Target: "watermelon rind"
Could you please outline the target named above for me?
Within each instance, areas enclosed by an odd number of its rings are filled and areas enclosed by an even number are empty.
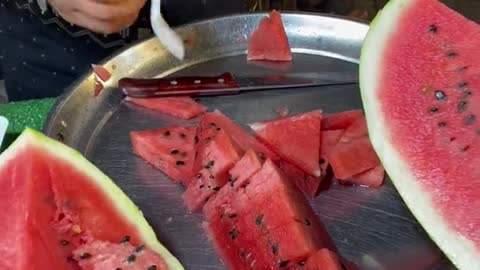
[[[15,141],[0,157],[0,170],[11,161],[15,160],[17,153],[28,147],[33,147],[63,160],[72,166],[83,172],[94,185],[98,187],[111,202],[117,210],[137,231],[141,239],[145,244],[162,257],[170,270],[183,270],[184,268],[180,263],[158,240],[155,233],[152,228],[145,219],[142,213],[138,208],[120,188],[106,175],[75,150],[61,143],[56,141],[33,129],[27,128],[21,134]]]
[[[373,146],[397,190],[413,214],[425,229],[432,239],[453,263],[460,269],[480,270],[480,251],[476,248],[475,243],[451,228],[446,221],[448,217],[442,216],[439,210],[435,207],[430,193],[419,183],[405,159],[399,154],[386,126],[377,93],[380,89],[379,85],[382,71],[388,67],[381,66],[385,49],[395,45],[389,43],[390,38],[404,20],[402,16],[411,8],[415,8],[415,4],[422,0],[391,0],[377,16],[373,21],[362,48],[360,63],[360,82],[361,94],[371,140]]]

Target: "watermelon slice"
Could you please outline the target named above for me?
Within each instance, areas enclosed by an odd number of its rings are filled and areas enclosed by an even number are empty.
[[[319,193],[322,180],[321,178],[311,176],[298,167],[289,162],[285,160],[280,160],[276,162],[276,164],[289,180],[295,183],[296,186],[307,195],[311,197],[315,197]]]
[[[254,174],[261,169],[262,165],[262,161],[261,161],[256,153],[250,148],[239,161],[235,165],[229,172],[230,176],[230,186],[235,188],[238,187],[243,186],[246,181]]]
[[[200,209],[203,205],[214,193],[219,191],[227,182],[230,178],[229,171],[240,158],[240,152],[231,140],[224,130],[220,130],[199,155],[201,158],[202,169],[198,171],[193,179],[189,184],[183,196],[187,207],[190,212],[193,212]]]
[[[322,130],[321,133],[321,137],[320,160],[320,167],[322,171],[322,176],[327,176],[327,172],[329,164],[327,157],[327,156],[330,152],[334,150],[338,142],[343,135],[344,134],[344,130]]]
[[[349,111],[346,111],[338,113],[324,115],[324,116],[322,120],[322,125],[321,129],[324,130],[338,130],[338,129],[342,130],[347,128],[348,127],[358,119],[363,117],[363,112],[360,110],[353,110]]]
[[[349,142],[353,140],[358,138],[367,137],[368,135],[368,131],[365,117],[362,116],[357,119],[350,125],[346,128],[344,133],[340,140],[340,142]]]
[[[282,21],[281,14],[273,9],[267,18],[262,19],[257,29],[252,34],[249,41],[247,60],[259,60],[282,61],[292,61],[292,56],[288,40]]]
[[[131,132],[130,136],[134,152],[156,168],[162,171],[169,177],[176,182],[184,183],[188,183],[193,176],[193,168],[195,157],[195,144],[196,128],[192,127],[168,127],[159,129]]]
[[[378,166],[357,175],[352,176],[349,180],[349,182],[360,185],[371,187],[379,187],[383,184],[385,176],[385,171],[382,165],[378,165]]]
[[[260,171],[251,177],[249,184],[237,189],[228,189],[224,196],[216,196],[205,205],[204,210],[206,220],[205,227],[209,236],[225,263],[228,269],[269,269],[288,268],[306,259],[320,248],[336,249],[333,242],[303,195],[291,182],[284,178],[272,161],[267,160]]]
[[[196,102],[190,97],[176,97],[154,98],[140,98],[126,97],[126,101],[130,102],[139,106],[143,107],[183,119],[189,119],[194,118],[206,112],[207,108],[200,104]]]
[[[319,165],[320,134],[321,120],[322,116],[320,111],[313,111],[308,113],[278,119],[267,122],[259,123],[255,123],[250,125],[254,131],[256,136],[273,149],[278,154],[286,160],[297,166],[309,174],[315,177],[320,177],[321,173]]]
[[[360,77],[361,93],[372,143],[388,174],[407,205],[432,238],[459,269],[480,270],[480,147],[480,128],[478,120],[480,116],[480,96],[477,91],[480,87],[480,59],[478,51],[480,47],[480,26],[434,0],[392,0],[375,19],[366,38],[361,54]]]
[[[123,262],[133,255],[139,260],[132,262],[132,269],[146,269],[154,264],[159,269],[183,269],[179,262],[159,243],[154,232],[138,209],[122,191],[106,176],[74,150],[35,131],[26,129],[13,145],[0,156],[0,197],[4,206],[9,205],[0,214],[2,256],[0,258],[0,269],[34,269],[45,270],[56,269],[60,270],[81,269],[113,269],[123,266]],[[91,259],[92,263],[87,268],[78,268],[85,265],[82,261]],[[95,260],[101,256],[108,256],[111,260]],[[130,249],[127,257],[117,258],[127,254],[125,246]],[[143,252],[135,252],[139,246]]]

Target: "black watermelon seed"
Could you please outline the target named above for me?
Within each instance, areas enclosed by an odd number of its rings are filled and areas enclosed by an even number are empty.
[[[185,165],[185,162],[183,161],[178,161],[177,160],[176,165],[180,167]]]
[[[232,187],[233,187],[238,178],[231,178],[229,180],[231,188]]]
[[[229,234],[230,238],[233,240],[235,240],[237,238],[238,234],[238,232],[234,229],[230,231]]]
[[[305,266],[306,262],[307,261],[301,261],[297,264],[301,267]]]
[[[457,53],[453,51],[449,52],[448,51],[447,56],[450,58],[454,58],[459,55],[457,54],[459,53]]]
[[[438,127],[442,128],[447,126],[447,123],[445,122],[439,122],[438,125]]]
[[[456,140],[456,137],[451,137],[450,140],[450,142],[452,142]]]
[[[129,255],[126,259],[127,264],[128,263],[132,263],[136,261],[136,256],[133,254]]]
[[[439,111],[439,108],[435,107],[431,107],[430,110],[430,112],[434,112],[432,113],[437,112]]]
[[[464,92],[462,95],[462,98],[465,99],[471,96],[472,94],[472,92],[470,91],[466,91],[468,92]]]
[[[127,235],[128,236],[124,236],[120,241],[120,244],[128,243],[131,239],[131,237]]]
[[[218,191],[222,188],[218,187],[214,187],[213,189],[214,191]]]
[[[466,152],[470,147],[471,146],[467,145],[460,149],[461,151],[462,152]]]
[[[204,167],[205,169],[209,169],[213,167],[215,162],[213,161],[209,161]]]
[[[203,184],[198,187],[201,189],[205,187],[206,186]]]
[[[279,243],[273,243],[272,246],[272,253],[275,255],[277,255],[279,250]]]
[[[197,144],[199,141],[199,137],[197,136],[194,137],[195,144]]]
[[[443,91],[439,90],[438,90],[436,91],[435,92],[435,96],[437,100],[444,100],[446,97],[445,93]]]
[[[69,245],[70,242],[66,240],[62,240],[64,239],[60,240],[60,244],[61,246],[65,246]]]
[[[289,263],[289,261],[287,260],[283,260],[285,261],[280,261],[278,265],[280,268],[286,267]]]
[[[197,174],[196,177],[198,179],[202,177],[202,174]]]
[[[247,253],[245,250],[242,250],[240,253],[240,257],[245,258]]]
[[[458,112],[462,112],[466,110],[467,108],[468,103],[466,101],[463,101],[459,102],[457,106],[457,110]]]
[[[305,225],[310,226],[311,224],[311,222],[307,219],[305,219]]]
[[[114,269],[116,270],[122,270],[122,268],[118,267],[116,268]]]
[[[257,216],[255,221],[256,225],[260,226],[261,225],[263,224],[264,219],[264,215],[262,214],[263,215],[259,215]]]
[[[79,258],[82,259],[82,260],[91,258],[93,256],[89,253],[85,253],[81,254]]]
[[[166,137],[169,137],[171,135],[170,131],[166,131],[162,134]]]
[[[233,213],[234,214],[230,214],[229,213],[228,218],[236,218],[237,216],[237,214]]]
[[[248,182],[243,184],[239,187],[246,189],[245,188],[251,183]]]
[[[213,139],[211,137],[207,137],[206,139],[205,137],[205,141],[207,144],[211,142],[210,141]]]
[[[325,160],[322,158],[320,158],[319,163],[321,165],[325,163]]]
[[[145,249],[145,245],[142,244],[142,245],[137,246],[134,250],[135,253],[138,253],[144,250]]]
[[[156,265],[152,265],[148,267],[147,270],[157,270],[157,266]]]
[[[218,127],[217,126],[216,131],[220,131],[222,129]]]
[[[468,83],[466,82],[462,82],[458,84],[459,89],[460,88],[464,88],[468,86]]]
[[[431,24],[429,27],[429,32],[434,33],[436,33],[438,29],[436,25],[435,24]]]
[[[464,123],[466,124],[464,125],[470,125],[474,124],[476,120],[476,116],[474,115],[467,115],[469,116],[465,117]]]
[[[179,153],[179,150],[175,149],[170,152],[172,155],[175,155]]]
[[[215,178],[212,174],[211,176],[210,174],[209,179],[215,179]]]
[[[212,122],[208,125],[212,128],[216,128],[217,127],[216,123]]]
[[[180,133],[180,138],[184,139],[188,136],[186,134],[182,133]]]

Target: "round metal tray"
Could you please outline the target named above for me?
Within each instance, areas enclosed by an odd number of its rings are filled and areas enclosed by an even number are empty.
[[[181,198],[182,188],[172,183],[160,172],[154,169],[132,153],[128,132],[132,131],[186,123],[158,113],[146,110],[124,102],[121,93],[116,87],[117,80],[125,76],[148,77],[174,75],[217,75],[226,71],[239,75],[281,74],[318,71],[332,72],[357,70],[361,45],[368,28],[366,24],[335,17],[321,15],[285,13],[282,18],[294,53],[293,63],[247,62],[245,58],[248,37],[265,14],[253,14],[224,17],[191,24],[177,29],[188,45],[186,61],[178,62],[163,49],[155,38],[132,46],[104,62],[104,66],[113,72],[113,77],[100,97],[93,97],[94,76],[90,73],[79,79],[58,101],[48,120],[44,130],[49,136],[61,139],[67,144],[77,149],[115,181],[143,211],[163,242],[188,269],[225,269],[201,228],[202,218],[200,214],[187,214]],[[384,187],[377,189],[334,185],[331,189],[312,200],[312,205],[326,225],[342,254],[358,264],[363,269],[398,269],[407,270],[454,269],[449,262],[429,239],[404,204],[391,183],[387,181]],[[201,98],[201,102],[210,108],[220,110],[241,124],[274,118],[274,109],[285,105],[294,113],[320,108],[327,112],[361,108],[358,85],[345,85],[303,89],[253,92],[232,96]]]

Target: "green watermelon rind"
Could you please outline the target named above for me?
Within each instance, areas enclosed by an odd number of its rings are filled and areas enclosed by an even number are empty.
[[[403,20],[402,16],[411,8],[413,8],[417,0],[391,0],[375,18],[371,24],[362,48],[360,63],[360,81],[361,95],[364,106],[371,141],[375,150],[397,190],[413,214],[425,229],[431,238],[452,262],[460,269],[480,270],[480,253],[473,242],[451,228],[446,222],[442,221],[442,215],[434,206],[431,195],[417,181],[407,163],[395,148],[382,116],[381,103],[377,98],[382,67],[383,53],[388,45],[389,38],[397,28],[398,24]]]
[[[63,160],[84,173],[111,201],[113,206],[135,227],[144,243],[154,251],[162,256],[166,263],[169,270],[183,270],[184,268],[180,263],[158,240],[155,233],[144,217],[142,213],[138,208],[120,188],[106,175],[75,150],[63,144],[52,139],[33,129],[27,128],[21,134],[15,141],[0,157],[0,169],[10,161],[15,159],[17,153],[26,147],[34,147],[47,152],[54,156]]]

